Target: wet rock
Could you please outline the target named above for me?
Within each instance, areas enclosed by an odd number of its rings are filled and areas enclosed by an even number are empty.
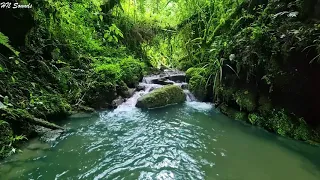
[[[112,101],[112,107],[117,107],[122,104],[125,100],[125,99],[120,96],[118,98]]]
[[[156,89],[160,88],[161,87],[156,87],[154,86],[150,88],[149,91],[150,92],[151,92]]]
[[[165,74],[160,74],[159,76],[162,78],[169,79],[169,76]]]
[[[139,98],[137,102],[136,107],[143,108],[153,108],[165,106],[167,105],[181,103],[185,101],[186,100],[186,96],[182,89],[178,86],[174,85],[169,85],[155,90]]]
[[[188,83],[181,83],[180,87],[183,89],[188,89]]]
[[[162,78],[158,78],[160,79],[153,79],[151,82],[154,84],[167,85],[171,85],[175,83],[171,81],[166,80],[168,79]]]
[[[138,86],[137,84],[136,91],[141,91],[145,90],[146,86],[145,88],[145,85],[139,84]]]
[[[186,75],[184,74],[173,74],[175,75],[170,75],[169,78],[171,81],[178,82],[186,82]]]
[[[137,89],[131,88],[128,89],[128,90],[123,93],[125,98],[129,98],[132,97],[136,90]]]

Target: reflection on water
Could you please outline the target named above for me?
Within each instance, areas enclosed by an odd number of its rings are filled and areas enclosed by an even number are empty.
[[[178,179],[259,180],[281,179],[300,180],[320,180],[320,149],[300,142],[289,140],[227,118],[214,110],[210,104],[195,102],[186,102],[185,104],[150,110],[141,110],[129,105],[124,105],[113,111],[101,112],[99,116],[84,116],[71,118],[67,126],[74,129],[60,137],[56,144],[50,145],[33,141],[26,147],[22,153],[12,157],[0,166],[0,179],[97,179]]]

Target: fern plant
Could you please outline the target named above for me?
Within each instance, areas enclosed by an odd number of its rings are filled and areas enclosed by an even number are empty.
[[[9,38],[6,36],[1,32],[0,33],[0,45],[2,45],[8,48],[9,49],[17,56],[19,55],[19,52],[14,49],[9,43]],[[0,73],[1,71],[2,67],[1,69],[0,67]]]

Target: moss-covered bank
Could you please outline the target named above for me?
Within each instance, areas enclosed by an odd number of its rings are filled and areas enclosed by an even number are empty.
[[[89,0],[82,0],[71,3],[67,0],[57,1],[45,1],[27,0],[19,3],[32,3],[32,9],[0,9],[0,16],[3,21],[0,25],[0,141],[0,159],[10,152],[16,146],[18,141],[36,136],[35,127],[39,125],[54,129],[60,127],[53,124],[76,111],[92,111],[92,108],[97,109],[112,107],[112,101],[119,96],[126,96],[129,87],[134,87],[142,77],[146,67],[141,57],[137,56],[126,48],[122,31],[113,23],[114,19],[109,2]],[[116,6],[119,2],[114,2],[112,6]]]
[[[320,87],[318,81],[320,69],[319,59],[320,47],[319,1],[306,0],[268,1],[242,1],[238,4],[230,2],[230,12],[219,11],[216,4],[200,13],[204,16],[193,16],[180,27],[191,28],[194,33],[187,44],[188,55],[180,60],[180,67],[186,69],[191,91],[202,100],[215,102],[222,112],[235,119],[243,120],[254,125],[262,127],[278,134],[300,140],[320,142],[320,114],[318,110],[320,99]],[[218,25],[213,22],[220,22]]]

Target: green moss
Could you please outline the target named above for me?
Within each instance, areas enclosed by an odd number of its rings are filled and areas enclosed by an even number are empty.
[[[258,114],[256,113],[252,113],[248,115],[248,118],[249,122],[253,125],[261,126],[263,125],[265,120],[263,120],[265,119]]]
[[[191,67],[193,68],[189,68],[186,72],[186,77],[188,82],[192,77],[199,75],[202,76],[205,76],[206,72],[207,71],[203,68],[197,68]]]
[[[248,117],[246,112],[239,111],[233,108],[228,106],[227,104],[223,103],[223,104],[219,106],[220,111],[224,114],[233,119],[243,121],[247,121],[247,119]]]
[[[97,81],[93,83],[92,84],[86,92],[84,97],[83,99],[85,103],[85,105],[87,105],[96,109],[106,108],[111,106],[111,103],[117,96],[116,84],[111,82],[99,82]]]
[[[283,136],[291,136],[292,131],[293,133],[294,126],[293,122],[291,118],[288,114],[284,109],[282,109],[278,111],[274,111],[269,119],[269,120],[271,123],[272,129],[277,133]]]
[[[294,138],[298,140],[302,140],[307,141],[309,138],[310,140],[311,134],[310,129],[306,123],[303,118],[299,118],[298,120],[298,124],[295,128],[293,134]]]
[[[120,66],[122,70],[122,78],[125,83],[130,87],[132,88],[136,86],[138,84],[139,80],[143,78],[144,70],[144,63],[140,62],[139,60],[135,59],[130,56],[130,57],[124,59],[120,61]]]
[[[121,81],[117,83],[116,88],[117,94],[124,96],[124,93],[128,91],[128,89],[129,89],[127,85],[124,81]]]
[[[188,85],[188,89],[192,92],[197,99],[201,101],[205,100],[206,96],[207,98],[207,94],[206,79],[204,77],[198,74],[197,74],[191,78]]]
[[[6,122],[2,120],[0,120],[0,158],[2,158],[6,156],[6,154],[12,149],[8,149],[10,148],[11,139],[13,135],[13,132],[9,124],[9,123]]]
[[[179,69],[185,71],[189,69],[191,67],[195,65],[191,62],[187,60],[184,61],[180,61],[178,67]]]
[[[67,100],[59,94],[53,94],[45,93],[42,95],[34,95],[30,94],[30,100],[28,105],[30,113],[34,114],[35,116],[45,118],[47,117],[52,118],[56,117],[58,118],[63,117],[69,115],[72,110],[71,106]]]
[[[155,90],[150,93],[143,96],[139,98],[137,102],[136,107],[143,108],[151,108],[160,107],[172,104],[181,103],[185,101],[186,100],[186,96],[182,89],[180,87],[173,85],[169,85]]]
[[[98,76],[101,81],[105,82],[110,81],[115,82],[121,79],[122,72],[120,66],[117,64],[100,64],[102,65],[97,65],[94,70],[95,70],[96,76]]]
[[[248,117],[246,112],[238,111],[234,114],[234,118],[235,120],[246,121]]]
[[[221,85],[216,88],[216,93],[218,96],[218,97],[222,98],[223,102],[228,102],[234,99],[234,95],[236,91],[237,90],[233,87],[228,87]]]
[[[265,96],[260,96],[258,102],[259,105],[258,110],[260,113],[266,115],[272,111],[272,104],[271,99]]]
[[[256,95],[253,91],[247,90],[240,90],[236,92],[234,96],[237,104],[241,107],[240,108],[248,111],[251,112],[255,110],[257,106],[256,99]]]

